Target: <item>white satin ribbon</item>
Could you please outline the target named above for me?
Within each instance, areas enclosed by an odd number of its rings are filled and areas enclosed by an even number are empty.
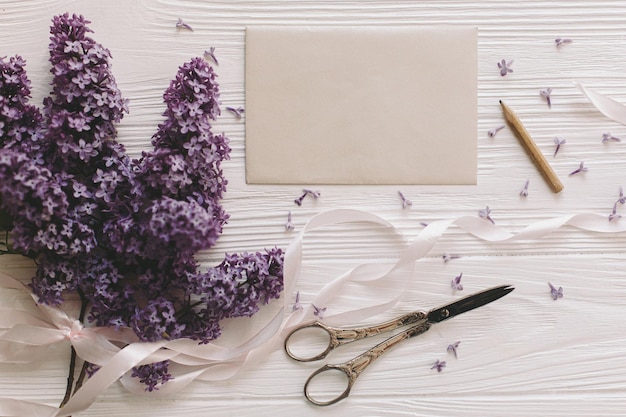
[[[514,234],[478,217],[466,216],[433,222],[426,226],[411,243],[399,243],[399,257],[392,265],[361,264],[324,285],[306,308],[294,311],[290,307],[290,298],[295,291],[302,267],[303,239],[314,230],[328,226],[355,222],[368,223],[389,229],[398,235],[403,236],[393,225],[376,215],[359,210],[331,210],[314,216],[287,248],[285,255],[284,272],[285,289],[280,308],[256,333],[236,347],[220,346],[218,342],[202,345],[188,339],[148,343],[136,341],[134,334],[127,328],[118,332],[108,328],[85,328],[60,309],[37,304],[33,312],[19,311],[5,311],[0,320],[0,360],[7,362],[24,362],[29,356],[16,353],[21,349],[36,350],[51,344],[68,341],[75,347],[80,357],[101,366],[100,370],[79,389],[63,409],[14,399],[0,398],[0,416],[28,416],[63,417],[87,409],[106,388],[119,379],[132,393],[145,394],[143,385],[129,375],[129,371],[137,365],[170,359],[174,379],[148,395],[162,396],[176,392],[195,380],[222,381],[233,377],[245,367],[259,363],[269,353],[282,348],[284,337],[292,327],[313,319],[312,304],[322,306],[327,305],[340,295],[349,282],[365,285],[377,285],[384,282],[390,298],[382,300],[375,299],[367,306],[327,316],[324,320],[336,325],[354,323],[388,310],[398,302],[407,282],[393,279],[394,273],[411,271],[416,261],[426,256],[448,229],[455,226],[483,241],[498,242],[538,239],[568,225],[588,232],[615,233],[626,231],[626,222],[608,221],[607,216],[592,214],[576,214],[539,221]],[[29,292],[27,287],[0,271],[0,286]]]
[[[581,84],[576,84],[577,87],[599,111],[609,118],[626,126],[626,105],[622,104],[611,98]]]

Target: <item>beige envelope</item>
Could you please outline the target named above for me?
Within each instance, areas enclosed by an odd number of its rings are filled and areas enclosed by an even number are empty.
[[[477,28],[469,27],[262,27],[246,28],[246,99],[246,175],[248,183],[261,184],[476,184],[477,173]]]

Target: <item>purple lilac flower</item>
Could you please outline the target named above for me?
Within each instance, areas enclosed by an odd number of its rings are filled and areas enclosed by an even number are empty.
[[[513,68],[512,70],[511,66],[513,63],[513,61],[508,61],[508,62],[503,59],[501,61],[497,63],[497,65],[500,71],[500,75],[504,77],[505,76],[509,73],[513,73]]]
[[[294,201],[298,206],[302,205],[302,203],[305,197],[310,196],[314,198],[315,199],[316,199],[322,194],[318,191],[314,191],[309,189],[304,189],[302,190],[303,194],[301,196],[294,200]]]
[[[619,196],[617,200],[613,205],[613,207],[611,213],[608,217],[609,221],[618,220],[622,217],[621,215],[617,213],[618,204],[622,205],[626,204],[626,197],[624,194],[623,189],[620,185],[619,192]]]
[[[11,239],[14,249],[35,259],[38,265],[30,286],[43,304],[61,304],[68,292],[78,291],[89,306],[88,319],[96,325],[133,329],[141,340],[150,341],[187,337],[206,344],[221,335],[220,320],[232,317],[251,316],[283,290],[283,252],[277,248],[254,253],[228,254],[220,264],[201,272],[193,255],[214,245],[228,217],[220,203],[227,184],[220,164],[229,157],[230,150],[226,136],[212,133],[212,123],[220,113],[219,89],[213,69],[200,57],[182,65],[163,96],[166,107],[163,120],[152,139],[153,148],[131,162],[122,145],[116,141],[116,126],[127,111],[127,101],[122,97],[110,69],[110,52],[89,37],[88,21],[80,16],[66,14],[54,17],[51,29],[50,58],[52,78],[52,95],[44,100],[42,112],[28,103],[30,87],[22,58],[0,59],[0,210],[11,218]],[[134,374],[151,390],[170,379],[166,362],[135,367]]]
[[[562,145],[566,143],[566,139],[563,139],[556,137],[554,139],[555,146],[556,145],[554,153],[553,157],[554,156],[555,158],[560,149]]]
[[[550,288],[551,298],[552,296],[553,300],[556,300],[563,297],[563,289],[564,288],[560,287],[557,289],[553,284],[549,283],[548,284]]]
[[[400,191],[398,191],[398,196],[399,194],[402,204],[402,208],[405,209],[408,207],[410,207],[412,205],[412,201],[410,199],[406,198],[404,194]]]
[[[438,371],[436,372],[441,372],[446,366],[446,361],[440,361],[438,358],[437,361],[435,363],[431,368],[431,369],[435,369]]]
[[[489,138],[494,138],[500,130],[504,129],[504,127],[506,126],[502,125],[495,128],[489,129],[487,133]]]
[[[241,119],[245,111],[243,107],[236,107],[238,108],[230,107],[225,107],[226,110],[234,114],[237,119]]]
[[[546,101],[549,108],[551,108],[551,98],[552,88],[548,88],[544,89],[541,89],[539,93],[541,97],[543,97]]]
[[[461,258],[461,256],[456,254],[444,254],[443,253],[442,258],[445,264],[446,263],[452,260]]]
[[[451,288],[454,290],[463,290],[463,286],[461,283],[461,281],[463,273],[461,273],[455,277],[451,282]]]
[[[295,301],[292,307],[292,312],[294,312],[303,308],[301,304],[300,303],[300,294],[299,290],[296,294]]]
[[[524,185],[519,194],[521,195],[519,196],[527,197],[528,195],[529,180],[526,180],[525,184]]]
[[[588,170],[588,168],[584,166],[584,162],[580,162],[579,167],[575,170],[570,173],[569,176],[572,176],[583,172],[587,172]]]
[[[557,48],[563,46],[563,45],[572,43],[573,41],[572,39],[564,38],[559,38],[561,37],[557,38],[554,41]]]
[[[617,202],[620,204],[626,204],[626,197],[624,194],[623,189],[620,185],[619,192],[619,196]]]
[[[459,341],[458,341],[448,345],[447,350],[448,352],[452,352],[455,358],[457,358],[457,350],[461,342]]]
[[[289,211],[287,217],[287,221],[285,224],[285,229],[286,231],[290,231],[294,229],[294,226],[292,220],[292,215],[291,211]]]
[[[607,132],[602,135],[602,141],[603,143],[612,142],[621,142],[621,139],[615,136],[608,132]]]
[[[189,30],[192,31],[194,29],[181,18],[178,18],[176,25],[176,28]]]
[[[210,47],[209,49],[204,51],[204,55],[213,61],[214,64],[215,62],[215,65],[219,65],[219,62],[215,54],[215,47]]]
[[[326,307],[319,307],[313,304],[312,306],[314,311],[313,314],[319,318],[321,321],[324,317],[325,313],[327,309]]]
[[[617,213],[617,206],[618,202],[614,203],[611,213],[608,217],[609,221],[617,220],[621,218],[622,217],[621,215]]]
[[[139,378],[141,383],[143,383],[147,386],[146,390],[150,392],[157,390],[159,385],[162,385],[173,378],[171,374],[168,371],[169,361],[163,361],[155,364],[138,366],[133,369],[132,376]]]
[[[493,224],[495,224],[495,222],[491,216],[490,217],[491,209],[487,205],[486,208],[479,211],[479,217],[484,219],[492,223]]]

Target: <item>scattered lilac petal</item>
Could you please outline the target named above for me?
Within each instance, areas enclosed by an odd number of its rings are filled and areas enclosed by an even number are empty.
[[[622,216],[618,214],[617,213],[617,206],[618,202],[616,202],[615,204],[614,202],[613,208],[611,213],[608,217],[609,221],[617,220],[621,218]]]
[[[544,89],[541,89],[539,93],[541,97],[543,97],[546,101],[549,108],[551,108],[551,98],[552,88],[548,88]]]
[[[327,309],[326,307],[320,308],[322,307],[317,307],[317,306],[313,304],[312,306],[314,310],[314,315],[318,317],[320,320],[323,319],[325,313]]]
[[[294,226],[292,222],[292,215],[291,211],[288,212],[287,221],[285,225],[285,229],[288,231],[290,231],[294,229]]]
[[[526,180],[525,184],[524,185],[519,194],[523,197],[527,197],[528,195],[529,180]]]
[[[300,294],[299,290],[296,294],[295,301],[292,307],[292,312],[294,312],[302,309],[302,305],[300,303]]]
[[[302,190],[303,194],[293,201],[299,206],[301,206],[303,201],[305,197],[310,196],[314,198],[315,199],[316,199],[322,194],[318,191],[314,191],[309,189],[304,189]]]
[[[495,128],[489,129],[487,133],[490,138],[494,138],[498,132],[504,128],[505,126],[506,125],[502,125]]]
[[[555,44],[557,48],[563,46],[563,45],[572,43],[573,41],[572,39],[564,38],[560,38],[560,37],[555,39]]]
[[[215,47],[210,47],[209,49],[204,51],[204,55],[210,59],[216,64],[214,65],[219,65],[219,62],[215,54]]]
[[[554,299],[552,300],[556,300],[563,297],[563,289],[564,288],[560,287],[558,289],[549,282],[548,284],[550,288],[551,296]]]
[[[457,290],[459,291],[463,290],[463,286],[461,283],[461,281],[463,273],[461,273],[455,277],[451,282],[451,287],[453,290]]]
[[[412,205],[412,201],[406,198],[402,192],[400,191],[398,191],[398,195],[400,196],[402,203],[402,208],[405,209],[410,206]]]
[[[241,119],[243,114],[245,111],[243,107],[234,108],[232,107],[225,107],[226,110],[232,113],[236,116],[237,119]]]
[[[513,60],[509,61],[508,62],[503,59],[501,61],[497,63],[497,65],[500,70],[500,75],[504,77],[505,76],[509,73],[513,73],[513,69],[509,67],[512,65],[514,61]]]
[[[569,176],[572,176],[582,172],[587,172],[588,170],[588,168],[584,166],[584,162],[580,162],[579,167],[575,170],[570,173]]]
[[[425,222],[420,222],[420,225],[424,226],[422,227],[426,227],[430,224],[429,223]]]
[[[178,18],[178,20],[176,24],[176,27],[180,29],[186,29],[192,31],[193,31],[193,29],[190,25],[185,22],[184,22],[182,18]]]
[[[621,142],[621,139],[612,135],[611,133],[607,132],[602,135],[602,141],[603,143],[612,142]]]
[[[458,346],[459,346],[461,342],[459,341],[455,342],[455,343],[448,345],[447,350],[448,352],[452,352],[454,354],[455,358],[458,358],[457,353]]]
[[[437,372],[441,372],[446,365],[446,361],[440,361],[438,358],[437,360],[433,366],[432,365],[431,369],[437,369]]]
[[[619,197],[617,201],[620,204],[625,204],[626,202],[626,198],[624,195],[623,189],[620,185],[619,193]]]
[[[491,211],[488,205],[486,208],[479,211],[479,217],[489,221],[490,222],[495,225],[495,222],[490,215]]]
[[[555,137],[554,140],[554,144],[555,142],[556,146],[553,157],[554,156],[555,158],[556,156],[559,151],[561,146],[566,143],[566,139],[560,139],[562,138]]]
[[[446,263],[454,259],[462,258],[461,257],[460,255],[450,254],[443,254],[442,258],[443,258],[444,263]]]

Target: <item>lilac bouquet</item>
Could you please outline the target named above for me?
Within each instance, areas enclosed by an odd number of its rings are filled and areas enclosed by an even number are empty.
[[[181,66],[163,96],[166,107],[163,121],[152,138],[153,149],[131,161],[121,143],[116,142],[116,125],[129,110],[110,70],[110,51],[89,37],[88,21],[80,16],[66,14],[54,17],[51,29],[50,58],[53,90],[40,109],[29,103],[30,85],[21,56],[0,59],[0,227],[8,231],[1,252],[22,254],[35,260],[36,270],[30,286],[41,304],[60,305],[69,293],[78,293],[82,306],[80,319],[101,326],[132,329],[141,341],[189,338],[205,344],[220,336],[221,319],[253,315],[261,305],[279,296],[283,288],[283,252],[277,248],[255,253],[228,254],[218,266],[201,271],[193,255],[215,244],[228,217],[220,203],[227,184],[220,163],[230,157],[227,137],[213,133],[211,124],[220,113],[219,90],[214,71],[202,58],[195,58]],[[151,391],[171,378],[166,362],[136,367],[134,373]]]

